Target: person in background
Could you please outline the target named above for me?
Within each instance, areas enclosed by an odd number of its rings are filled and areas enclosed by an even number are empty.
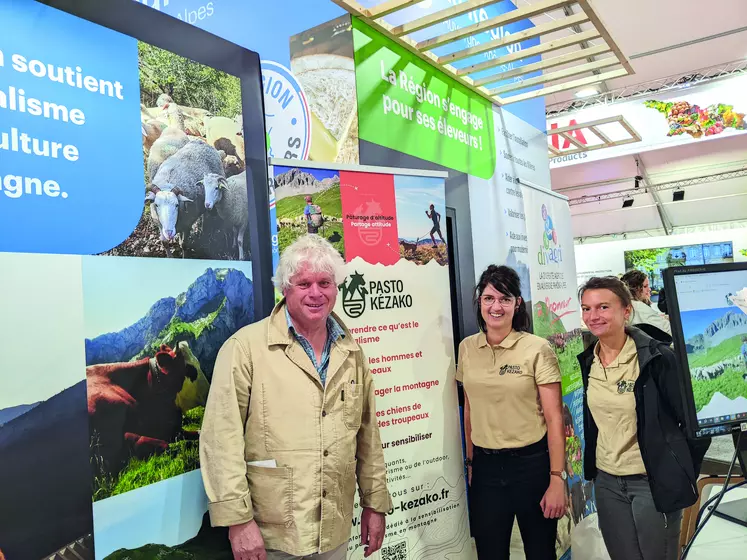
[[[318,233],[323,221],[321,208],[317,205],[313,203],[312,196],[308,195],[304,198],[306,203],[304,210],[304,215],[306,219],[307,229],[307,233],[312,234]]]
[[[633,310],[633,299],[626,285],[615,277],[591,278],[578,292],[584,321],[598,341],[579,355],[584,391],[583,403],[585,434],[584,475],[587,480],[594,480],[600,530],[612,560],[676,560],[679,556],[679,540],[682,510],[697,501],[696,479],[710,440],[689,441],[685,431],[685,415],[680,387],[677,361],[668,344],[654,340],[637,328],[626,325]]]
[[[672,334],[670,321],[651,307],[651,291],[649,279],[646,274],[638,270],[634,269],[624,274],[621,279],[626,285],[633,298],[633,312],[631,316],[631,325],[635,325],[645,323],[656,327],[663,331],[671,337]]]
[[[241,329],[222,346],[217,358],[200,436],[200,459],[212,526],[229,526],[229,537],[235,560],[345,560],[352,523],[357,481],[363,511],[360,523],[365,558],[380,549],[385,535],[385,514],[393,509],[387,486],[385,464],[376,416],[374,383],[366,357],[339,317],[332,312],[344,274],[344,262],[332,245],[318,235],[303,235],[286,248],[279,261],[275,283],[284,296],[268,318]]]
[[[521,294],[520,278],[512,268],[491,265],[483,272],[475,289],[474,303],[480,332],[464,339],[460,344],[456,379],[464,384],[465,409],[464,415],[472,526],[479,559],[508,560],[514,518],[518,523],[527,560],[548,560],[556,558],[555,545],[558,519],[567,511],[565,460],[565,439],[562,410],[561,375],[557,357],[546,340],[529,333],[529,315]]]
[[[660,311],[666,316],[668,315],[668,307],[666,297],[665,288],[663,287],[659,290],[657,306]]]

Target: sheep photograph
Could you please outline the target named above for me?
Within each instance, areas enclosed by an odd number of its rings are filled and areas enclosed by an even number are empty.
[[[342,210],[339,171],[306,168],[302,169],[277,166],[274,169],[274,176],[279,249],[281,253],[297,238],[306,233],[317,234],[330,241],[344,258],[344,236],[342,218]]]
[[[238,78],[140,41],[138,45],[143,149],[144,206],[141,218],[133,233],[119,245],[102,254],[110,256],[166,257],[249,261],[247,179],[241,109],[241,86]]]

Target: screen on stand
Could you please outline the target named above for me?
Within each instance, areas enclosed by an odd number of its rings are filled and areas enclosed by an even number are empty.
[[[680,316],[693,392],[696,413],[699,427],[704,428],[747,420],[747,270],[730,270],[726,271],[676,275],[675,280]]]

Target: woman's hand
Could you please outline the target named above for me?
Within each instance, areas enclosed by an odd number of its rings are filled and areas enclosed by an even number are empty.
[[[549,486],[541,501],[541,507],[545,518],[550,519],[557,519],[563,517],[567,510],[567,501],[564,482],[561,478],[553,475]]]
[[[471,486],[472,478],[472,465],[468,465],[467,467],[468,481],[468,485]]]

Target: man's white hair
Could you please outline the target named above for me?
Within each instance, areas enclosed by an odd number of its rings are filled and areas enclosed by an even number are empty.
[[[314,273],[325,272],[331,274],[337,286],[341,285],[345,279],[344,262],[338,251],[324,238],[315,234],[305,234],[297,239],[282,252],[273,282],[278,290],[283,291],[291,286],[291,280],[304,266]]]

